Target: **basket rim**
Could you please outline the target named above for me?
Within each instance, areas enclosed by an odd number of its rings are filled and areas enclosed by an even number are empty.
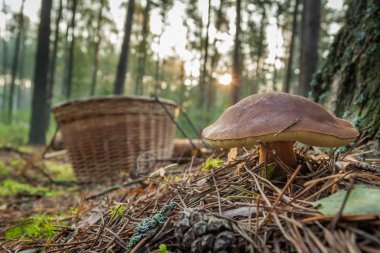
[[[151,102],[156,102],[155,98],[150,97],[146,96],[136,96],[128,95],[130,96],[118,95],[110,95],[108,96],[101,96],[84,98],[67,101],[62,102],[55,105],[51,108],[51,111],[54,112],[63,108],[64,107],[79,105],[84,104],[90,102],[99,102],[111,100],[119,100],[124,101],[122,100],[129,101],[135,100]],[[159,97],[159,100],[165,104],[177,107],[178,106],[174,101],[167,99]]]

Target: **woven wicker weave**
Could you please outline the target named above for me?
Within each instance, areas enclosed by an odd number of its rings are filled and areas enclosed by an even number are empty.
[[[158,157],[170,157],[172,153],[175,127],[166,113],[159,103],[153,99],[145,97],[118,97],[114,96],[72,101],[57,106],[52,109],[62,133],[64,144],[67,150],[75,172],[78,182],[83,183],[108,181],[118,177],[121,172],[130,172],[136,168],[136,160],[141,153],[149,151],[153,153]],[[176,107],[175,103],[165,100],[161,100],[170,112],[175,115]]]

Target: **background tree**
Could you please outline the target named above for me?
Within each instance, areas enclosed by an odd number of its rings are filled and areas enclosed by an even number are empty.
[[[160,14],[162,26],[160,33],[156,37],[156,42],[159,48],[161,45],[161,39],[165,31],[165,28],[167,24],[167,14],[169,10],[169,9],[173,4],[173,0],[161,0],[163,1],[159,1],[158,7],[160,8]],[[156,55],[155,66],[154,81],[155,79],[154,86],[154,90],[153,94],[160,95],[161,87],[161,80],[163,75],[162,60],[158,51],[157,51]],[[194,0],[189,0],[192,1]]]
[[[240,95],[241,69],[241,63],[242,61],[240,52],[241,48],[240,34],[241,30],[241,0],[236,0],[236,11],[235,30],[236,28],[234,42],[233,61],[232,84],[232,103],[234,104],[238,102],[239,100]]]
[[[23,98],[22,99],[25,88],[26,68],[27,61],[26,63],[26,61],[28,49],[26,43],[26,41],[28,37],[28,32],[30,24],[30,19],[26,16],[24,16],[23,19],[23,29],[22,29],[20,46],[19,59],[18,80],[15,99],[16,97],[16,108],[17,110],[22,108]]]
[[[289,93],[290,91],[290,87],[292,80],[293,64],[294,52],[296,35],[298,28],[298,16],[299,10],[300,0],[295,0],[292,15],[292,26],[291,37],[289,45],[289,51],[287,60],[286,75],[283,91]]]
[[[3,51],[2,58],[2,68],[3,81],[2,100],[2,108],[5,112],[6,107],[7,93],[7,87],[8,81],[7,76],[8,70],[7,72],[8,60],[8,44],[6,40],[7,38],[8,27],[6,19],[7,17],[8,11],[8,7],[5,2],[5,0],[3,0],[2,9],[2,11],[4,15],[5,22],[3,35],[2,42],[2,47]]]
[[[215,104],[215,91],[217,88],[217,82],[218,82],[214,74],[217,70],[216,69],[220,59],[220,54],[217,47],[217,43],[220,42],[218,35],[222,30],[222,24],[225,28],[223,29],[226,30],[227,24],[227,20],[224,14],[224,9],[226,2],[225,0],[220,0],[219,6],[216,11],[215,26],[216,33],[214,37],[213,41],[211,45],[211,48],[213,52],[211,56],[210,62],[210,66],[209,68],[211,72],[210,79],[207,91],[207,107],[208,115],[210,115],[212,106],[213,105]]]
[[[301,26],[301,32],[300,55],[300,63],[299,61],[300,70],[298,92],[298,94],[307,97],[311,89],[311,85],[310,84],[312,80],[314,72],[317,70],[318,58],[318,47],[320,27],[321,5],[321,0],[315,0],[311,1],[307,0],[303,0],[303,5],[302,17]]]
[[[261,85],[264,74],[263,73],[264,63],[266,55],[266,38],[265,31],[266,27],[268,24],[267,15],[267,11],[265,5],[261,5],[261,17],[259,27],[259,31],[256,37],[253,41],[257,40],[256,41],[255,45],[257,49],[255,50],[256,66],[255,70],[255,74],[252,85],[252,92],[250,93],[254,94],[258,93],[260,85]]]
[[[94,40],[95,41],[95,45],[93,59],[92,77],[91,81],[91,85],[90,96],[94,96],[96,91],[97,77],[98,68],[99,56],[99,51],[101,40],[101,33],[102,23],[104,18],[103,15],[103,11],[104,7],[108,4],[106,0],[100,0],[99,12],[97,20],[96,33]]]
[[[29,144],[45,144],[45,139],[48,116],[49,113],[47,103],[47,90],[49,58],[49,50],[50,23],[52,4],[52,0],[41,0],[41,7],[40,22],[38,32],[38,43],[34,79],[33,97],[31,115],[29,138]]]
[[[316,76],[312,83],[312,97],[318,102],[327,102],[334,105],[330,109],[334,111],[337,116],[352,119],[359,128],[370,126],[369,133],[370,137],[380,139],[380,71],[380,48],[378,44],[380,40],[380,2],[375,0],[367,0],[363,1],[355,0],[349,0],[345,18],[345,24],[340,30],[331,46],[329,54],[325,63]]]
[[[75,38],[75,33],[76,19],[75,19],[77,12],[78,0],[72,0],[71,11],[71,19],[70,24],[67,31],[68,31],[68,35],[67,40],[69,40],[68,47],[67,51],[68,49],[69,55],[66,64],[66,69],[65,67],[66,72],[64,77],[65,97],[67,99],[71,98],[72,86],[73,72],[74,64],[74,60]]]
[[[141,33],[141,39],[139,45],[137,59],[137,64],[135,90],[135,94],[138,95],[142,95],[144,90],[143,83],[143,78],[145,73],[145,69],[147,54],[147,50],[148,50],[147,46],[149,31],[150,11],[152,3],[151,0],[146,0],[146,5],[143,11],[143,21]]]
[[[14,99],[13,101],[16,83],[17,73],[19,66],[19,56],[21,40],[22,39],[21,37],[23,29],[24,17],[24,6],[25,0],[22,0],[19,14],[17,16],[18,21],[17,36],[16,34],[15,48],[13,58],[10,88],[8,98],[8,112],[7,119],[10,124],[12,120],[13,107],[14,101]]]
[[[57,12],[57,15],[55,23],[53,45],[50,61],[49,68],[48,76],[47,95],[47,101],[48,109],[50,112],[50,110],[52,103],[55,79],[56,65],[58,50],[58,45],[60,37],[60,30],[59,28],[62,17],[63,5],[63,0],[59,0],[59,4]],[[49,125],[50,114],[48,114],[48,120],[46,121],[48,125],[46,129],[48,129]]]
[[[129,0],[128,3],[127,13],[126,17],[125,26],[124,36],[121,51],[119,61],[117,69],[116,79],[114,87],[114,93],[115,95],[119,95],[123,94],[124,90],[125,75],[127,73],[128,55],[131,33],[132,26],[135,1],[133,0]]]
[[[199,108],[201,109],[205,109],[206,102],[206,98],[208,87],[207,89],[206,83],[210,83],[208,79],[206,79],[209,75],[209,71],[207,67],[208,66],[209,50],[209,36],[211,20],[211,12],[212,8],[211,4],[211,0],[209,0],[208,3],[207,18],[207,22],[205,30],[205,38],[203,39],[203,43],[202,48],[203,46],[202,61],[203,61],[201,67],[200,73],[199,88],[200,95],[199,104]]]

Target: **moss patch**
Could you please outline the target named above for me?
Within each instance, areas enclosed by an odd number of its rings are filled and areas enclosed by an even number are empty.
[[[32,195],[40,194],[46,196],[53,196],[57,195],[57,192],[46,187],[39,186],[35,187],[29,184],[10,179],[8,179],[1,182],[0,187],[0,196],[5,197],[13,197],[23,193],[26,193]]]
[[[20,222],[15,226],[6,231],[5,236],[8,239],[20,239],[26,237],[36,239],[44,238],[48,238],[55,235],[57,230],[57,226],[63,226],[67,223],[61,219],[65,216],[54,215],[40,214],[41,215],[36,215],[24,220]]]

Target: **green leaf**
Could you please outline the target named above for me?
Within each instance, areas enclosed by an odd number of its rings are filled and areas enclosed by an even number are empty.
[[[348,198],[341,215],[352,215],[375,214],[380,214],[380,189],[372,188],[362,185],[356,185],[351,191]],[[339,211],[342,205],[347,192],[346,190],[340,190],[332,195],[314,202],[313,205],[316,208],[322,213],[326,215],[336,215]]]
[[[160,244],[159,247],[159,252],[162,253],[168,253],[167,246],[166,244]]]

